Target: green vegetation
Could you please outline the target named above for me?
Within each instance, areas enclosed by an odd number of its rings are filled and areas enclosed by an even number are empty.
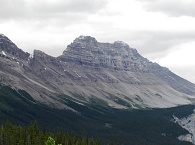
[[[68,106],[69,106],[80,113],[76,113],[66,110],[60,110],[52,108],[36,102],[31,97],[31,96],[24,91],[16,91],[6,86],[0,86],[0,123],[2,124],[1,131],[7,126],[6,120],[8,119],[16,125],[12,125],[14,132],[25,132],[24,134],[10,135],[10,139],[13,136],[19,136],[14,139],[22,137],[26,140],[29,140],[33,137],[29,135],[27,137],[23,137],[29,133],[31,124],[32,121],[37,120],[39,126],[38,131],[39,135],[37,137],[36,130],[33,135],[36,141],[42,139],[42,145],[48,140],[48,137],[52,137],[56,142],[54,143],[65,145],[64,141],[58,137],[63,138],[64,133],[67,132],[69,133],[64,135],[78,139],[78,145],[82,145],[81,141],[90,139],[94,142],[93,138],[99,139],[99,144],[106,145],[114,143],[126,145],[193,145],[190,143],[180,141],[176,138],[180,135],[188,133],[187,131],[171,121],[173,114],[178,117],[183,117],[191,114],[195,108],[194,104],[167,109],[139,110],[119,110],[107,107],[105,103],[101,104],[101,100],[92,100],[92,105],[81,105],[73,101],[67,96],[60,96]],[[30,126],[25,128],[29,123]],[[3,137],[1,132],[0,137]],[[41,135],[45,133],[45,136]]]
[[[49,137],[48,138],[48,139],[45,143],[45,145],[55,145],[55,140],[53,138]]]
[[[32,123],[27,127],[17,125],[13,125],[10,121],[6,121],[6,123],[0,127],[0,145],[100,145],[99,141],[88,137],[88,136],[79,137],[72,133],[73,134],[70,134],[59,132],[52,133],[44,130],[42,131],[40,130],[36,121],[33,123]]]
[[[55,145],[55,141],[52,137],[48,137],[48,139],[45,143],[45,145]],[[61,145],[63,144],[59,144],[57,145]]]

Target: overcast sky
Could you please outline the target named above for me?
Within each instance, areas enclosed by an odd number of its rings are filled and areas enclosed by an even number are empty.
[[[195,83],[195,4],[195,0],[0,0],[0,33],[2,33],[9,37],[16,45],[25,51],[32,53],[34,49],[41,50],[53,56],[57,56],[61,55],[66,46],[72,42],[75,38],[81,35],[89,35],[94,37],[101,42],[109,42],[111,43],[117,40],[121,40],[129,44],[129,46],[137,49],[140,54],[152,61],[158,63],[163,66],[167,67],[175,73]]]

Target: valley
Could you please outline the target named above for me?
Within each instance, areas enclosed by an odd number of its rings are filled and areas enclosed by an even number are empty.
[[[128,144],[134,145],[138,144],[153,145],[159,144],[160,145],[192,145],[188,142],[179,141],[178,139],[179,135],[188,134],[188,131],[183,128],[173,121],[173,114],[179,118],[182,118],[191,114],[192,114],[195,107],[194,105],[189,105],[166,109],[160,109],[122,110],[114,109],[108,106],[106,107],[95,101],[90,105],[88,104],[79,104],[74,102],[70,100],[68,96],[64,96],[64,103],[75,111],[75,112],[69,110],[52,108],[40,103],[36,103],[29,94],[21,90],[17,92],[9,87],[5,86],[0,86],[0,94],[1,102],[6,105],[0,107],[1,112],[0,113],[1,119],[0,117],[1,124],[4,124],[8,118],[13,124],[19,124],[25,126],[36,120],[40,128],[44,128],[51,132],[55,132],[56,130],[64,132],[73,132],[80,136],[85,132],[87,133],[90,138],[100,139],[101,144],[106,144],[110,142],[110,140],[114,140],[115,143],[119,144],[130,145]]]

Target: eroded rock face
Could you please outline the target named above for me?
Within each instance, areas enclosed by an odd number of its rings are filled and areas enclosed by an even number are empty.
[[[154,64],[145,58],[142,57],[137,51],[137,50],[131,48],[125,43],[121,41],[115,41],[115,42],[111,44],[107,43],[99,43],[95,38],[88,36],[81,36],[77,38],[76,38],[73,43],[71,43],[63,53],[63,56],[60,56],[61,59],[67,61],[74,62],[81,65],[87,65],[95,67],[108,67],[122,70],[139,71],[147,71],[151,70],[149,66]]]
[[[65,94],[68,95],[78,102],[83,103],[89,103],[93,101],[99,102],[103,101],[103,103],[116,108],[126,108],[130,107],[134,108],[157,107],[164,108],[184,104],[188,104],[193,101],[195,94],[195,85],[187,81],[176,75],[167,69],[155,63],[153,63],[139,54],[136,49],[131,48],[125,43],[121,41],[117,41],[113,43],[100,43],[95,38],[88,36],[80,36],[73,41],[66,49],[60,57],[52,57],[41,51],[35,50],[33,55],[30,55],[17,48],[17,46],[10,41],[1,46],[0,54],[0,82],[11,86],[17,89],[21,89],[25,90],[34,97],[35,100],[60,108],[65,108],[67,107],[63,102],[59,95]],[[5,39],[9,39],[6,37],[1,35]]]
[[[27,60],[30,54],[23,51],[16,46],[9,38],[2,34],[0,34],[0,55],[4,55],[8,54],[14,56],[12,57],[16,57],[22,59]]]

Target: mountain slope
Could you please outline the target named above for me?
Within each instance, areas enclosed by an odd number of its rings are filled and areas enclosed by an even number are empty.
[[[88,36],[81,36],[75,39],[59,57],[52,57],[38,50],[35,50],[33,55],[24,52],[14,44],[4,35],[0,35],[0,82],[4,84],[8,85],[17,90],[18,89],[24,90],[32,96],[34,100],[41,102],[54,107],[70,109],[63,101],[62,95],[65,94],[78,103],[84,104],[87,103],[95,102],[116,108],[163,108],[192,103],[195,95],[195,85],[187,81],[176,75],[167,69],[155,63],[150,62],[149,60],[141,56],[136,50],[129,47],[126,43],[119,41],[112,43],[100,43],[95,38]]]
[[[35,120],[37,121],[40,127],[50,131],[54,131],[55,133],[64,132],[74,132],[80,136],[88,134],[90,138],[98,138],[102,144],[107,145],[111,139],[118,144],[121,145],[135,145],[139,144],[150,145],[192,145],[192,143],[184,142],[177,139],[180,135],[187,134],[188,132],[177,124],[169,120],[173,119],[172,115],[175,114],[175,116],[180,117],[180,118],[188,115],[192,113],[195,108],[195,105],[189,105],[166,109],[150,109],[142,110],[136,109],[129,111],[130,110],[108,108],[100,106],[100,104],[86,104],[84,105],[78,104],[68,99],[64,99],[65,103],[71,108],[77,111],[78,113],[73,112],[65,109],[59,109],[53,108],[43,104],[36,102],[31,98],[29,94],[24,91],[20,90],[14,90],[9,87],[0,84],[0,102],[5,105],[0,104],[0,124],[5,123],[8,118],[11,121],[16,124],[25,125],[31,123]]]

